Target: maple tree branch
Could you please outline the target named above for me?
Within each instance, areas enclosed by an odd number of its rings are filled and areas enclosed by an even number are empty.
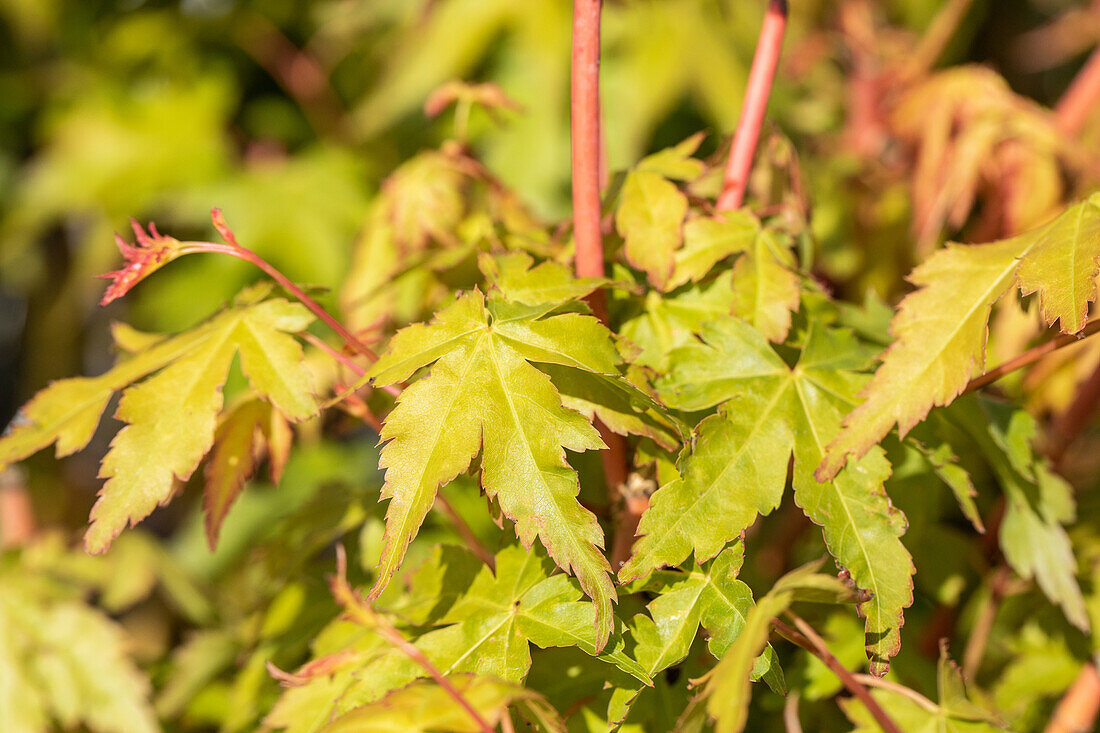
[[[600,122],[599,99],[600,23],[602,0],[574,0],[571,81],[571,143],[572,195],[577,275],[583,277],[603,277],[605,272],[600,224]]]
[[[599,90],[601,0],[574,0],[572,35],[571,94],[571,158],[572,192],[576,272],[579,277],[604,277],[605,271],[601,224],[600,180],[601,176],[601,136]],[[609,492],[616,492],[624,485],[628,474],[627,445],[624,438],[608,429],[598,419],[594,422],[607,448],[600,455]],[[615,571],[627,558],[640,514],[634,514],[626,507],[616,527],[612,544],[612,567]],[[596,290],[587,299],[594,314],[606,325],[609,320],[604,290]]]
[[[751,68],[740,118],[731,148],[723,183],[722,191],[717,200],[717,210],[728,211],[739,208],[742,203],[753,158],[778,62],[787,20],[787,0],[770,0],[761,30]]]
[[[1098,672],[1098,662],[1094,660],[1084,666],[1076,679],[1057,706],[1043,733],[1075,733],[1093,730],[1100,712],[1100,672]]]
[[[959,395],[967,394],[988,385],[1006,375],[1031,364],[1050,353],[1078,342],[1083,339],[1093,335],[1100,330],[1100,318],[1087,324],[1082,330],[1075,334],[1062,334],[1015,357],[971,380]]]
[[[854,696],[862,702],[885,733],[902,733],[901,729],[870,694],[866,687],[830,652],[826,643],[807,622],[790,610],[785,613],[795,626],[797,631],[777,618],[772,620],[772,624],[783,637],[814,655],[828,667]]]
[[[917,691],[895,682],[861,673],[853,673],[853,677],[856,681],[869,687],[876,687],[905,697],[927,711],[934,714],[939,713],[939,706]]]
[[[461,693],[424,654],[421,650],[404,638],[401,634],[386,618],[379,614],[348,584],[346,576],[347,559],[344,547],[340,544],[336,545],[337,562],[337,574],[330,578],[330,587],[334,598],[344,609],[346,616],[352,621],[373,631],[390,644],[402,652],[427,672],[437,684],[469,714],[483,733],[494,733],[494,728],[490,725]]]
[[[1056,125],[1064,132],[1073,136],[1079,133],[1085,122],[1090,111],[1094,110],[1098,99],[1100,99],[1100,48],[1097,48],[1090,56],[1055,106]]]

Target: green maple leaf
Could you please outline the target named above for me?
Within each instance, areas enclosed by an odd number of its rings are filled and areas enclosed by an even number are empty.
[[[19,460],[55,442],[59,457],[84,448],[90,440],[113,393],[124,389],[116,416],[127,423],[114,438],[99,475],[107,480],[91,513],[91,525],[84,539],[89,552],[103,552],[127,524],[135,524],[171,497],[175,479],[187,480],[213,443],[217,419],[223,403],[221,390],[234,356],[238,355],[254,392],[271,403],[290,420],[302,420],[316,413],[317,404],[299,343],[289,334],[303,331],[314,318],[304,307],[279,299],[263,300],[271,286],[263,285],[243,291],[231,307],[190,331],[169,338],[137,337],[123,329],[123,335],[129,345],[147,347],[100,376],[59,380],[40,392],[21,411],[15,427],[0,440],[0,466]],[[125,388],[144,377],[140,384]]]
[[[616,226],[625,243],[623,252],[631,265],[646,272],[651,284],[664,291],[673,273],[675,252],[682,245],[682,225],[688,209],[688,198],[672,183],[658,173],[640,167],[628,173],[622,189],[621,200],[616,215]]]
[[[783,342],[790,328],[792,311],[797,311],[800,298],[799,279],[795,269],[796,264],[786,235],[765,227],[748,211],[725,212],[722,219],[693,219],[684,226],[684,247],[675,253],[675,270],[671,278],[670,287],[698,281],[707,275],[718,262],[732,255],[739,255],[733,267],[730,279],[733,297],[731,305],[732,312],[755,326],[771,341]]]
[[[578,278],[567,267],[552,261],[545,261],[533,267],[533,259],[526,253],[516,252],[494,257],[483,252],[479,257],[479,266],[488,281],[507,301],[532,306],[547,303],[560,303],[586,296],[607,281],[601,278]]]
[[[651,367],[661,372],[667,371],[669,354],[675,349],[691,342],[694,335],[700,332],[704,323],[728,316],[732,309],[734,297],[731,284],[731,275],[728,271],[719,273],[712,282],[693,286],[674,295],[664,295],[652,290],[646,294],[643,311],[625,322],[621,330],[622,335],[640,348],[641,352],[632,359],[633,364]]]
[[[744,628],[747,615],[754,605],[751,589],[737,577],[744,560],[743,546],[738,543],[723,552],[704,567],[696,566],[691,572],[657,571],[643,586],[645,590],[659,595],[647,605],[650,615],[636,615],[632,623],[632,634],[636,642],[634,655],[649,677],[684,661],[701,625],[709,636],[709,650],[720,660]],[[783,675],[775,651],[769,645],[756,661],[753,671],[754,680],[763,677],[772,689],[784,691]],[[613,693],[610,717],[620,722],[625,717],[641,688],[620,687]]]
[[[941,653],[937,669],[938,704],[914,691],[905,689],[871,689],[872,697],[902,730],[915,733],[989,733],[1006,730],[993,713],[970,697],[962,673],[948,657],[945,645],[941,644]],[[840,700],[841,708],[856,727],[852,733],[872,733],[882,730],[874,718],[863,704],[854,697]]]
[[[538,547],[531,552],[515,544],[496,554],[496,573],[482,564],[472,581],[467,574],[472,560],[464,550],[445,546],[412,577],[411,600],[424,604],[419,611],[406,602],[398,603],[403,615],[438,626],[411,640],[443,674],[473,673],[492,676],[513,683],[523,683],[531,666],[531,646],[576,648],[627,673],[644,685],[653,683],[640,664],[626,652],[622,637],[616,633],[602,652],[597,652],[594,604],[585,601],[576,580],[554,570],[554,565]],[[299,731],[316,731],[316,722],[359,705],[374,702],[390,691],[426,675],[424,669],[397,649],[389,648],[372,633],[338,620],[314,647],[318,656],[305,667],[317,666],[319,659],[345,660],[338,669],[311,677],[305,685],[287,690],[267,722]]]
[[[155,375],[123,392],[116,416],[127,423],[113,440],[100,468],[100,477],[107,479],[90,514],[91,523],[84,540],[89,552],[103,552],[127,524],[135,524],[172,497],[174,481],[188,479],[213,444],[218,414],[224,404],[221,389],[236,354],[253,390],[293,420],[305,419],[316,412],[310,374],[303,364],[301,346],[290,334],[304,330],[313,319],[304,307],[281,300],[270,300],[229,310],[212,320],[202,347],[178,359]]]
[[[205,530],[210,548],[215,548],[221,526],[232,505],[264,456],[268,454],[272,483],[277,484],[288,456],[292,435],[283,415],[269,403],[253,398],[240,403],[224,413],[215,433],[214,446],[206,465],[204,495]]]
[[[866,365],[869,352],[846,331],[832,330],[811,321],[797,365],[789,367],[756,329],[731,317],[704,327],[703,342],[680,348],[671,355],[672,371],[657,384],[667,404],[693,411],[721,404],[720,411],[699,423],[695,449],[681,461],[681,478],[658,489],[640,523],[634,553],[619,573],[623,580],[641,577],[656,567],[678,564],[694,551],[697,563],[707,560],[739,536],[761,514],[768,514],[780,504],[786,480],[789,457],[794,456],[794,499],[810,519],[822,526],[826,546],[859,587],[873,595],[859,607],[866,620],[869,653],[874,673],[884,674],[889,657],[899,650],[902,610],[912,602],[912,560],[899,538],[906,526],[904,516],[892,506],[882,487],[891,467],[879,447],[829,481],[820,484],[812,474],[839,427],[841,416],[853,405],[866,377],[853,371]]]
[[[896,423],[903,436],[935,406],[948,404],[964,390],[975,369],[984,369],[987,326],[993,304],[1018,284],[1023,294],[1038,293],[1045,321],[1051,325],[1058,320],[1064,333],[1076,333],[1084,327],[1088,306],[1096,297],[1097,259],[1100,255],[1100,195],[1094,195],[1039,229],[996,243],[981,245],[949,245],[915,269],[908,279],[920,289],[903,299],[890,327],[896,340],[885,352],[882,364],[863,394],[866,400],[849,415],[816,474],[822,479],[834,476],[849,457],[866,454]]]
[[[551,307],[523,307],[487,302],[477,290],[462,296],[427,325],[414,325],[397,333],[387,351],[368,373],[378,386],[403,381],[430,364],[430,373],[407,388],[385,422],[380,466],[387,471],[382,496],[390,500],[374,598],[385,588],[433,501],[438,487],[466,470],[480,449],[482,486],[516,524],[517,536],[529,547],[537,535],[559,566],[575,574],[587,594],[597,602],[600,647],[611,632],[614,589],[609,576],[610,565],[601,551],[604,539],[596,518],[576,501],[579,486],[576,472],[566,463],[564,450],[583,451],[605,447],[593,425],[580,414],[565,407],[551,380],[529,362],[553,364],[621,384],[619,358],[606,329],[593,317],[576,313],[547,314]]]
[[[739,733],[745,726],[751,694],[751,682],[761,654],[767,649],[767,641],[771,631],[771,620],[788,609],[795,601],[804,600],[840,603],[851,599],[850,592],[838,579],[814,573],[822,563],[818,562],[797,569],[783,576],[749,611],[738,636],[729,646],[718,665],[700,681],[706,682],[698,700],[705,701],[707,714],[716,722],[715,730],[721,733]]]

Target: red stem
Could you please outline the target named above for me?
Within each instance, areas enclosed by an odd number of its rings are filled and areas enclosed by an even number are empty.
[[[844,667],[830,651],[824,641],[809,624],[789,610],[786,614],[796,626],[797,632],[778,619],[773,619],[772,624],[781,635],[810,652],[826,665],[842,682],[853,695],[861,701],[885,733],[902,733],[900,728],[871,695],[865,686],[858,681],[848,669]]]
[[[577,275],[583,277],[603,277],[605,273],[600,225],[600,140],[599,77],[600,51],[600,19],[602,0],[574,0],[571,91],[572,193]]]
[[[722,189],[717,201],[717,210],[722,211],[731,211],[741,206],[778,62],[787,20],[787,0],[770,0],[761,30],[750,73],[740,120],[732,144]]]
[[[602,146],[599,97],[600,23],[602,0],[574,0],[571,94],[572,189],[576,272],[579,277],[603,277],[605,272],[601,225],[601,198]],[[624,485],[628,474],[627,443],[623,437],[614,433],[596,419],[596,426],[608,448],[600,455],[609,492],[614,492]],[[612,568],[617,569],[628,557],[634,530],[640,517],[625,509],[625,518],[616,529],[612,545]],[[604,292],[597,289],[587,300],[595,315],[606,325],[609,320]]]
[[[1056,122],[1063,132],[1072,135],[1079,133],[1090,112],[1094,110],[1097,100],[1100,96],[1100,47],[1092,54],[1073,80],[1055,107]]]
[[[226,223],[220,209],[215,207],[212,211],[212,219],[216,229],[229,245],[225,247],[212,243],[201,242],[204,251],[218,251],[238,258],[253,264],[267,274],[289,292],[342,338],[349,347],[365,356],[372,362],[378,361],[378,355],[293,282],[256,253],[240,245]],[[381,388],[395,397],[399,395],[401,390],[393,384]]]
[[[1076,343],[1100,330],[1100,320],[1096,320],[1089,323],[1080,331],[1074,334],[1062,334],[1021,354],[978,377],[971,380],[960,394],[967,394],[977,390],[999,379],[1007,374],[1031,364],[1048,354]]]

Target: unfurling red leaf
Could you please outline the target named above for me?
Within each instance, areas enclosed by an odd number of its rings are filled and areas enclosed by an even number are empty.
[[[898,652],[903,609],[912,602],[912,560],[899,538],[906,528],[905,517],[892,506],[882,487],[891,469],[880,447],[829,481],[820,484],[812,475],[843,415],[853,404],[866,377],[855,372],[868,361],[868,351],[849,334],[812,323],[796,367],[789,367],[757,330],[740,321],[729,319],[705,326],[702,341],[675,350],[670,357],[671,373],[657,384],[666,403],[692,412],[721,404],[720,411],[699,423],[695,448],[681,463],[681,478],[658,489],[640,523],[634,553],[619,575],[624,580],[641,577],[661,565],[677,565],[694,551],[697,563],[707,560],[740,535],[761,514],[767,514],[779,505],[786,481],[788,461],[793,455],[795,500],[811,520],[822,526],[826,545],[841,565],[848,569],[858,587],[872,594],[859,608],[866,619],[868,650],[874,673],[884,674],[889,658]]]
[[[896,423],[901,436],[924,418],[933,406],[949,404],[963,391],[975,371],[984,369],[987,326],[993,304],[1018,283],[1024,294],[1038,292],[1047,324],[1059,321],[1063,332],[1076,333],[1084,326],[1088,305],[1096,296],[1097,259],[1100,255],[1100,195],[1094,195],[1039,229],[992,244],[966,246],[951,244],[914,270],[909,279],[920,288],[902,301],[890,329],[896,340],[884,354],[882,364],[862,395],[867,400],[844,419],[843,428],[830,447],[816,474],[820,480],[834,477],[849,458],[865,455]]]
[[[529,362],[552,364],[617,380],[619,357],[606,330],[595,318],[575,313],[544,315],[548,309],[489,303],[478,290],[462,296],[427,325],[415,325],[399,332],[369,374],[379,386],[402,381],[429,364],[432,371],[406,389],[385,422],[380,466],[387,471],[382,497],[390,499],[383,547],[374,598],[385,588],[433,501],[438,487],[466,470],[480,449],[482,486],[516,524],[517,534],[527,547],[538,536],[558,565],[574,574],[597,606],[598,648],[606,642],[612,627],[611,605],[616,595],[609,576],[610,565],[600,550],[605,540],[595,517],[576,501],[579,486],[576,473],[565,461],[565,450],[582,451],[604,447],[594,427],[581,415],[565,407],[550,378]]]

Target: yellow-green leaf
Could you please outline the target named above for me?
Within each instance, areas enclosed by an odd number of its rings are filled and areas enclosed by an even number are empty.
[[[620,204],[616,214],[616,226],[625,243],[624,252],[631,265],[646,272],[651,283],[664,291],[673,273],[675,251],[680,248],[682,241],[682,224],[688,208],[687,198],[676,186],[658,174],[648,170],[636,170],[629,173],[623,185]]]
[[[885,352],[882,364],[863,394],[867,400],[850,414],[816,473],[819,479],[834,477],[850,456],[862,456],[896,424],[901,436],[924,418],[933,406],[947,405],[963,391],[975,371],[984,370],[987,327],[992,305],[1018,282],[1025,294],[1038,291],[1048,325],[1060,319],[1062,331],[1072,333],[1082,329],[1089,302],[1095,299],[1096,258],[1100,256],[1100,195],[1094,195],[1039,229],[999,242],[983,245],[951,244],[914,270],[909,279],[920,288],[902,301],[890,327],[896,340]]]

